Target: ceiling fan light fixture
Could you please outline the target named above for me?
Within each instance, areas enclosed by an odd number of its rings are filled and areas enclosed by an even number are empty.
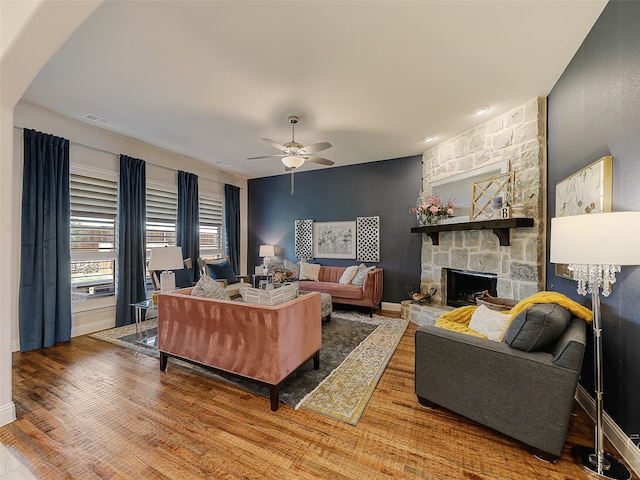
[[[304,162],[304,158],[292,155],[290,155],[282,158],[282,163],[287,167],[293,169],[300,167]]]

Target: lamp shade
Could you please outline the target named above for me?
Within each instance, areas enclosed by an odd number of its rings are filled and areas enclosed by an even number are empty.
[[[261,245],[259,251],[259,257],[270,257],[275,256],[274,246],[270,245]]]
[[[282,158],[282,162],[286,167],[291,168],[297,168],[301,166],[304,162],[304,158],[296,156],[287,156]]]
[[[150,253],[149,266],[149,270],[154,271],[158,271],[175,270],[184,268],[184,261],[182,255],[182,251],[181,247],[173,246],[169,246],[165,247],[151,248]]]
[[[551,218],[550,262],[555,263],[587,265],[640,265],[640,249],[637,245],[640,238],[640,212],[611,212]]]

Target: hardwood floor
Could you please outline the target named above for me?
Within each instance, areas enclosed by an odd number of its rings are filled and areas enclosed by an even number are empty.
[[[160,372],[157,359],[85,336],[73,338],[70,342],[34,352],[13,354],[13,393],[19,420],[0,428],[0,441],[39,479],[390,479],[549,479],[560,480],[593,478],[572,461],[569,450],[573,444],[592,445],[592,422],[577,405],[562,458],[555,464],[547,464],[531,456],[523,445],[443,409],[424,409],[418,405],[414,392],[414,324],[410,324],[357,426],[351,426],[303,409],[296,411],[282,403],[277,413],[270,410],[269,400],[170,364],[167,372]]]

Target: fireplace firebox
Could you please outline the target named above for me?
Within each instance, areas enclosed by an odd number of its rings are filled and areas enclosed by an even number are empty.
[[[445,269],[446,273],[446,305],[454,307],[458,307],[475,304],[475,298],[486,291],[492,296],[497,296],[497,274],[451,269]]]

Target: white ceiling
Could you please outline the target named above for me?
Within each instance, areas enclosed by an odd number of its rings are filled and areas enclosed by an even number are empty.
[[[291,129],[286,118],[292,113],[300,116],[295,139],[303,144],[329,141],[334,147],[319,154],[340,166],[419,154],[430,146],[421,141],[426,135],[446,139],[539,96],[547,96],[605,6],[606,0],[534,1],[299,1],[107,1],[90,17],[46,65],[24,95],[23,101],[251,178],[284,173],[279,159],[249,160],[245,157],[280,153],[259,139],[267,137],[283,144],[291,139]],[[483,104],[492,108],[481,118],[471,112]],[[103,119],[94,123],[83,118],[90,113]],[[306,163],[300,169],[326,168]]]

